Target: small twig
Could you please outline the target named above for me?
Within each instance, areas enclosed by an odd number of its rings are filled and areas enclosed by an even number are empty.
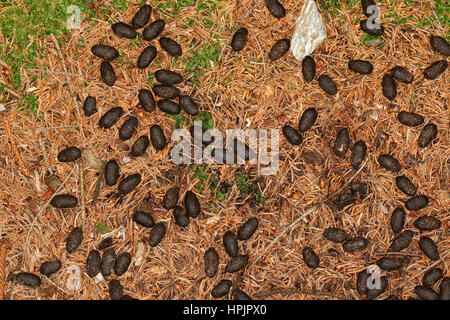
[[[6,91],[18,99],[22,98],[22,95],[17,92],[11,88],[6,84],[4,82],[0,81],[0,84],[4,86]]]
[[[408,252],[386,252],[384,253],[378,252],[374,254],[377,256],[383,256],[394,255],[392,256],[398,255],[403,256],[420,257],[418,258],[422,257],[422,255],[414,253]]]
[[[346,62],[350,61],[349,60],[333,56],[325,54],[317,53],[311,55],[314,56],[320,56],[334,59]]]
[[[49,163],[48,156],[45,150],[45,142],[42,138],[42,140],[40,140],[40,146],[42,154],[43,154],[44,160],[45,165],[48,172],[52,175],[53,175],[53,171]]]
[[[263,298],[271,296],[277,294],[287,295],[292,294],[301,294],[319,297],[329,297],[341,300],[352,300],[347,297],[342,295],[335,294],[327,292],[320,292],[295,288],[274,288],[269,290],[258,293],[252,296],[255,298]]]
[[[100,189],[102,178],[103,180],[104,171],[106,163],[106,162],[104,159],[101,164],[100,172],[99,172],[93,197],[92,204],[93,205],[95,205],[96,204]]]
[[[80,191],[80,195],[82,218],[82,226],[84,230],[84,227],[86,216],[85,200],[84,185],[84,163],[82,159],[80,160],[79,171]]]

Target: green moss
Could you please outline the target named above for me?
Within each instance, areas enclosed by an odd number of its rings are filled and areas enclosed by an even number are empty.
[[[205,111],[201,111],[199,115],[193,120],[196,121],[201,121],[204,129],[207,130],[214,128],[213,120],[212,117],[211,113]]]
[[[194,82],[198,85],[198,80],[202,75],[206,73],[207,69],[211,68],[214,64],[218,62],[220,58],[220,42],[204,41],[198,50],[190,49],[190,56],[184,59],[182,63],[186,71],[192,74]]]
[[[111,230],[109,226],[105,223],[99,223],[94,226],[94,230],[101,233],[105,233],[110,231]]]
[[[183,128],[183,127],[185,120],[185,116],[181,114],[171,115],[173,114],[168,114],[171,119],[175,120],[174,129],[178,129]]]

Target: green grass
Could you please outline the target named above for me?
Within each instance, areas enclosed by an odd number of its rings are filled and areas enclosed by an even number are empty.
[[[111,230],[109,226],[105,223],[99,223],[95,225],[94,228],[95,231],[103,233],[109,232]]]

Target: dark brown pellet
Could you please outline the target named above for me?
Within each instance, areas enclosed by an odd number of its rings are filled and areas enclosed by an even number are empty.
[[[347,240],[347,234],[345,231],[345,230],[338,228],[330,227],[326,229],[323,234],[324,238],[330,241],[337,243],[341,243]]]
[[[280,19],[286,16],[286,11],[282,4],[277,0],[265,0],[265,3],[266,7],[271,14],[276,18]]]
[[[449,301],[450,299],[450,278],[448,277],[447,277],[442,280],[442,281],[439,288],[439,299]]]
[[[420,196],[416,196],[409,199],[405,202],[405,206],[408,210],[412,211],[416,211],[424,208],[428,205],[429,201],[429,199],[427,196],[423,195],[418,195]]]
[[[97,112],[96,100],[97,99],[91,96],[88,96],[85,100],[83,104],[83,111],[85,115],[89,117]]]
[[[360,236],[358,237],[347,240],[343,243],[343,250],[351,253],[363,250],[368,246],[369,242],[366,238]]]
[[[439,299],[437,293],[431,289],[430,288],[426,288],[422,286],[416,286],[414,290],[415,294],[422,300],[437,300]]]
[[[229,291],[232,285],[232,282],[229,280],[222,280],[212,289],[211,294],[214,298],[220,298],[228,294]]]
[[[397,118],[399,122],[407,126],[414,127],[412,126],[417,126],[423,124],[425,118],[421,115],[413,112],[402,111],[398,114]]]
[[[437,127],[435,124],[431,123],[426,125],[425,125],[420,134],[419,133],[418,144],[420,148],[424,148],[428,146],[435,138],[437,134]]]
[[[274,61],[281,58],[283,56],[289,51],[290,45],[290,40],[288,39],[282,39],[275,42],[275,43],[270,50],[268,55],[270,60]]]
[[[179,196],[179,188],[177,187],[172,187],[168,189],[163,199],[162,206],[167,210],[173,209],[177,205]]]
[[[76,207],[78,203],[78,200],[76,196],[65,194],[62,194],[54,196],[50,203],[53,207],[61,209],[68,208],[72,208]]]
[[[86,272],[90,278],[91,278],[95,277],[99,272],[100,274],[100,269],[101,259],[99,251],[95,250],[91,250],[88,255],[86,262]]]
[[[77,227],[76,227],[71,230],[71,231],[66,239],[66,250],[70,253],[74,252],[79,246],[81,244],[83,237],[83,233],[81,228]]]
[[[41,264],[39,271],[42,275],[49,276],[59,271],[62,265],[60,260],[54,260],[52,261],[47,261]]]
[[[156,84],[158,85],[154,85],[152,89],[155,94],[163,99],[174,99],[180,95],[180,93],[179,89],[172,85],[164,85]]]
[[[168,53],[172,56],[176,57],[182,55],[182,49],[180,45],[175,41],[167,37],[161,37],[159,40],[160,46]]]
[[[141,181],[141,175],[139,174],[133,174],[128,176],[120,182],[118,188],[118,192],[121,194],[127,194],[134,190],[137,187]]]
[[[144,29],[143,33],[143,37],[145,41],[150,41],[158,37],[159,34],[164,30],[165,24],[164,20],[160,19],[153,21],[148,27]]]
[[[409,196],[414,196],[417,190],[417,186],[416,186],[412,183],[410,179],[403,175],[401,176],[397,176],[396,179],[396,184],[399,189],[404,193]]]
[[[75,161],[79,158],[81,157],[81,150],[78,148],[73,146],[68,148],[67,148],[59,152],[57,156],[58,161],[63,162],[70,162]]]
[[[303,141],[303,137],[301,133],[289,125],[285,125],[282,129],[282,132],[285,137],[288,141],[290,143],[294,145],[299,145]]]
[[[348,67],[351,71],[362,74],[369,74],[373,72],[373,66],[370,62],[362,60],[350,60],[348,63]]]
[[[133,157],[136,157],[141,156],[144,154],[148,147],[150,143],[150,141],[147,135],[142,135],[134,142],[131,149],[131,153]]]
[[[350,140],[349,133],[347,128],[341,128],[337,133],[335,141],[333,148],[335,155],[339,157],[343,157],[347,151],[350,145]]]
[[[448,66],[448,62],[445,60],[440,60],[442,61],[437,61],[433,63],[424,70],[424,78],[429,80],[433,80],[437,78],[446,70]]]
[[[303,113],[301,117],[299,122],[298,129],[301,132],[305,132],[311,128],[314,124],[317,118],[318,114],[316,109],[314,108],[307,108]]]
[[[126,252],[122,252],[124,253],[119,254],[116,258],[114,269],[114,271],[117,276],[121,276],[122,275],[127,271],[129,266],[131,262],[131,257],[130,253]]]
[[[181,227],[186,227],[189,223],[190,219],[188,215],[185,211],[181,206],[176,206],[173,211],[174,221],[175,219],[175,224]]]
[[[375,36],[380,36],[384,34],[384,28],[382,24],[381,24],[378,26],[372,25],[370,24],[368,19],[366,19],[360,21],[360,27],[362,31],[370,35]]]
[[[157,54],[157,48],[152,45],[150,45],[143,50],[138,58],[137,63],[138,68],[140,69],[144,69],[148,67],[152,63],[155,58]]]
[[[152,213],[145,212],[140,210],[136,210],[133,214],[133,221],[137,223],[137,224],[147,228],[153,227],[154,225],[154,220],[151,214]]]
[[[191,115],[198,115],[199,111],[198,110],[198,106],[197,104],[190,96],[186,95],[181,95],[180,98],[180,107],[186,112]]]
[[[246,221],[239,229],[237,233],[237,238],[240,240],[248,240],[255,232],[258,226],[258,222],[257,218],[253,217]]]
[[[313,269],[318,267],[320,262],[319,258],[312,248],[308,247],[305,247],[302,251],[303,260],[308,267]]]
[[[162,150],[165,148],[166,144],[166,139],[162,130],[160,126],[156,125],[153,125],[150,129],[150,136],[151,142],[153,146],[156,150]]]
[[[391,244],[390,249],[394,252],[399,252],[402,250],[407,248],[410,244],[412,240],[414,233],[410,230],[405,230],[397,235],[393,240]]]
[[[134,133],[135,133],[138,122],[138,118],[134,116],[132,116],[126,120],[119,129],[119,139],[123,141],[130,139]]]
[[[324,75],[319,76],[318,81],[319,85],[323,91],[324,91],[328,94],[333,95],[335,95],[338,91],[336,83],[327,75],[323,74]]]
[[[391,257],[384,257],[377,260],[376,264],[383,270],[391,271],[393,270],[397,270],[401,268],[404,262],[403,258]]]
[[[184,202],[187,214],[192,218],[196,218],[200,213],[201,209],[199,201],[196,195],[191,191],[187,191],[185,195]]]
[[[100,72],[101,78],[104,83],[109,86],[114,86],[115,83],[117,79],[114,69],[110,63],[109,61],[103,61],[101,64],[100,68]]]
[[[367,147],[365,141],[361,140],[358,140],[353,146],[351,157],[351,164],[354,170],[357,170],[365,159],[367,151]]]
[[[110,61],[115,59],[119,56],[119,52],[114,47],[106,45],[98,44],[94,45],[91,49],[91,51],[94,55],[103,60]]]
[[[15,281],[20,284],[23,285],[27,286],[31,288],[36,288],[40,286],[41,284],[41,279],[37,275],[30,273],[26,272],[22,272],[15,275]]]
[[[371,0],[362,0],[361,3],[364,15],[369,18],[371,15],[375,13],[373,10],[373,8],[369,8],[371,7],[369,6],[376,6],[376,5],[375,1]]]
[[[159,100],[158,102],[158,106],[160,110],[169,114],[179,114],[181,111],[181,106],[178,104],[170,100],[166,99],[162,100]]]
[[[105,166],[105,181],[108,186],[112,186],[116,184],[119,177],[119,168],[118,164],[116,160],[112,159],[107,162]]]
[[[155,109],[156,105],[156,103],[152,93],[149,90],[145,89],[141,89],[138,94],[139,104],[143,107],[145,111],[150,112],[151,112]]]
[[[122,22],[117,22],[119,23],[114,23],[111,27],[114,33],[120,37],[123,37],[129,39],[133,39],[135,38],[137,34],[135,30],[129,25]]]
[[[384,96],[391,101],[397,96],[397,85],[395,81],[393,76],[389,73],[383,76],[381,86],[382,84],[382,91]]]
[[[158,69],[154,74],[156,80],[163,84],[170,85],[177,84],[183,81],[182,77],[179,73],[172,71],[164,69]]]
[[[316,64],[314,58],[310,56],[306,56],[302,61],[302,74],[306,82],[310,82],[313,80],[316,73]]]
[[[207,276],[207,277],[212,278],[217,274],[219,263],[219,256],[217,252],[214,248],[210,248],[204,253],[205,272]]]
[[[400,232],[404,226],[406,217],[406,213],[405,212],[401,207],[396,207],[398,208],[395,208],[391,216],[390,223],[390,225],[394,233],[396,234]]]
[[[449,42],[442,37],[440,36],[430,36],[430,44],[433,49],[434,50],[441,54],[446,56],[450,56],[450,46]]]
[[[99,127],[107,129],[113,126],[119,119],[123,114],[123,109],[120,107],[114,107],[109,110],[100,118],[99,123]]]
[[[436,246],[435,242],[428,237],[424,236],[422,236],[419,241],[419,246],[422,251],[429,259],[434,260],[438,260],[441,258],[440,257],[437,246]]]
[[[236,288],[232,290],[232,294],[235,300],[252,300],[250,296],[243,291],[237,288]]]
[[[378,163],[379,163],[381,167],[385,168],[385,169],[390,171],[396,173],[399,171],[400,171],[401,167],[398,161],[392,156],[388,154],[381,154],[378,158]]]
[[[223,236],[223,244],[225,249],[227,253],[230,257],[235,257],[237,256],[239,251],[238,240],[237,236],[231,231],[227,231]]]
[[[247,255],[239,255],[234,258],[226,265],[225,272],[233,273],[238,271],[242,269],[247,265],[249,258],[249,256]]]
[[[422,279],[422,283],[424,287],[430,287],[440,279],[443,275],[443,273],[442,269],[438,268],[433,268],[424,273],[424,275]]]
[[[145,5],[141,6],[134,16],[132,20],[132,25],[134,29],[139,29],[144,27],[148,22],[151,14],[152,8],[150,5],[144,4]]]
[[[166,231],[166,227],[164,223],[162,222],[155,224],[151,230],[150,233],[148,240],[148,242],[151,247],[155,247],[156,246],[161,242],[165,235]]]
[[[101,274],[105,277],[110,276],[115,267],[116,259],[115,249],[114,248],[110,248],[104,251],[102,258],[100,268]]]
[[[109,290],[110,300],[121,300],[123,297],[123,288],[119,281],[115,279],[111,279],[109,283]]]
[[[402,82],[410,84],[414,79],[414,76],[405,68],[400,66],[396,66],[390,70],[390,72],[395,79]]]
[[[441,227],[441,221],[436,218],[429,216],[423,216],[415,220],[414,225],[417,228],[422,231],[429,231],[433,230],[438,229]]]
[[[238,29],[233,36],[231,43],[231,46],[233,50],[237,52],[243,50],[246,44],[248,36],[248,31],[246,28],[242,27],[243,28]]]

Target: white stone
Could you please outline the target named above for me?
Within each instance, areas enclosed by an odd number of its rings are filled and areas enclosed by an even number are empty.
[[[293,55],[298,61],[302,61],[305,57],[313,52],[327,37],[326,26],[314,0],[306,0],[296,21],[296,26],[291,41],[291,51]]]

